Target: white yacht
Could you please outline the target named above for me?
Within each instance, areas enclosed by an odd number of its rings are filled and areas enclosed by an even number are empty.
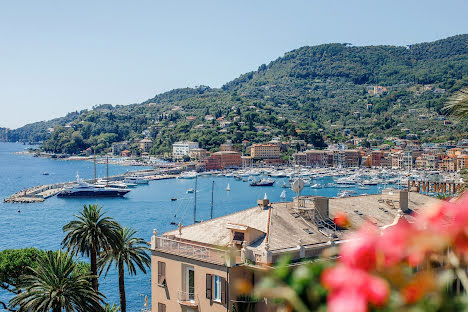
[[[59,197],[122,197],[126,195],[131,190],[125,189],[112,187],[102,186],[98,186],[86,183],[84,181],[80,180],[77,174],[77,181],[76,185],[66,188],[56,195]]]

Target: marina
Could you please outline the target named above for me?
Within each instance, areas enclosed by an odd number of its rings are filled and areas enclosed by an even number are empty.
[[[255,206],[258,199],[267,198],[272,202],[291,201],[296,194],[290,189],[294,181],[299,177],[305,181],[301,195],[317,195],[337,198],[342,190],[353,191],[350,197],[362,194],[376,194],[381,192],[384,187],[402,188],[407,187],[408,177],[443,181],[456,180],[456,176],[414,171],[413,173],[377,169],[301,168],[246,168],[239,170],[233,170],[206,172],[196,174],[190,171],[181,175],[176,170],[169,172],[147,167],[119,166],[109,161],[109,183],[120,181],[127,176],[137,176],[149,181],[148,184],[136,184],[124,198],[62,198],[55,196],[62,188],[69,185],[60,181],[75,182],[77,172],[86,181],[93,182],[93,161],[68,161],[35,157],[31,155],[17,155],[24,147],[19,144],[1,143],[0,148],[0,177],[4,182],[0,195],[4,199],[15,193],[19,196],[26,189],[28,195],[35,191],[34,196],[28,196],[34,204],[24,205],[16,203],[0,202],[3,217],[0,223],[0,249],[30,247],[52,250],[59,248],[63,235],[62,228],[83,205],[96,203],[103,206],[108,215],[113,217],[122,224],[134,227],[148,242],[154,227],[162,232],[177,229],[179,223],[184,226],[192,224],[196,221],[204,221]],[[135,311],[141,308],[140,294],[149,295],[150,283],[150,276],[142,274],[128,278],[128,290],[129,310]],[[111,269],[110,275],[101,282],[101,289],[110,301],[118,302],[118,294],[114,291],[117,280],[117,273]],[[353,184],[337,183],[339,179],[354,174],[367,174],[362,180]],[[97,164],[97,183],[105,183],[106,167],[103,162]],[[275,183],[271,186],[250,186],[251,181],[271,178]],[[362,181],[379,178],[382,184],[374,185],[364,185]],[[194,203],[196,193],[196,215],[194,216]],[[46,170],[50,175],[43,175]],[[176,178],[181,176],[190,178]],[[195,193],[195,180],[197,184]]]

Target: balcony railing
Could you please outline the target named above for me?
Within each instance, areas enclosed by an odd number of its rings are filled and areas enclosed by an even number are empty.
[[[199,307],[198,306],[198,297],[194,292],[193,290],[186,292],[179,290],[178,289],[177,295],[177,299],[179,304],[190,307],[195,308]]]
[[[161,250],[163,252],[174,254],[193,259],[201,260],[201,261],[224,265],[234,265],[240,258],[240,254],[237,250],[234,252],[228,249],[222,249],[210,247],[194,243],[181,241],[164,237],[155,237],[155,245],[152,247],[157,250]]]

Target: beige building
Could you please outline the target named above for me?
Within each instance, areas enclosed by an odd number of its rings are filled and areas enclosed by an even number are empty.
[[[344,198],[330,198],[314,196],[303,196],[291,202],[270,203],[266,200],[259,200],[256,207],[244,210],[207,221],[179,228],[159,236],[155,229],[151,240],[152,266],[152,311],[175,312],[206,311],[214,312],[227,311],[243,311],[239,305],[241,300],[255,308],[251,311],[276,311],[277,307],[263,299],[257,302],[241,296],[236,287],[238,281],[247,281],[254,286],[266,272],[266,268],[277,262],[282,255],[289,254],[294,260],[315,258],[325,249],[340,242],[347,230],[337,227],[332,219],[338,211],[346,213],[352,223],[358,226],[369,219],[378,226],[383,228],[393,224],[408,211],[417,211],[419,207],[438,200],[418,193],[413,193],[408,197],[408,191],[390,190],[386,189],[381,194],[359,196]]]
[[[250,147],[250,153],[252,158],[255,159],[276,159],[280,158],[280,146],[277,144],[255,144]]]
[[[145,139],[139,141],[138,143],[139,147],[142,152],[149,152],[152,146],[152,141],[149,139],[145,138]]]

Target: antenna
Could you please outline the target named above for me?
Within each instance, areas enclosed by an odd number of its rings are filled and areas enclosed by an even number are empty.
[[[94,146],[94,155],[93,159],[94,165],[94,184],[96,184],[96,150]]]
[[[214,185],[215,181],[213,179],[212,184],[211,200],[211,210],[210,219],[214,218],[213,217],[213,201],[214,197],[213,199],[214,195]]]
[[[300,178],[298,178],[298,179],[294,181],[291,187],[292,190],[297,194],[297,198],[299,198],[300,194],[304,187],[304,181]]]

